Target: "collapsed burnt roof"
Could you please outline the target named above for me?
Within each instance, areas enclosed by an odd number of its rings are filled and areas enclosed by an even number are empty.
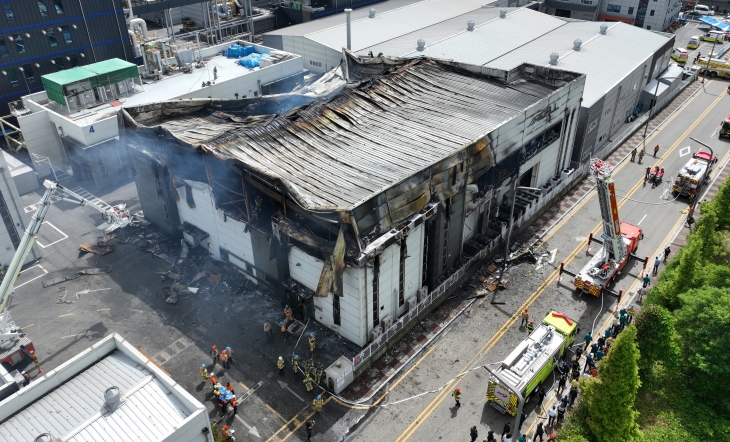
[[[386,59],[362,60],[347,53],[345,71],[351,81],[337,92],[317,101],[283,95],[243,100],[179,100],[124,108],[121,117],[130,137],[128,145],[136,150],[149,150],[150,156],[164,156],[171,165],[173,176],[210,183],[217,197],[224,191],[241,192],[217,181],[218,174],[205,167],[193,167],[193,156],[212,157],[242,175],[253,176],[271,189],[267,194],[276,194],[321,218],[352,223],[357,236],[386,231],[416,213],[432,200],[443,201],[490,170],[496,161],[489,133],[579,76],[573,73],[529,65],[518,67],[523,73],[508,83],[494,76],[481,75],[451,62],[431,59]],[[287,100],[296,108],[280,115],[260,114],[265,109],[285,109]],[[165,153],[152,145],[161,138],[171,142]],[[505,73],[502,78],[515,78],[514,72]],[[247,203],[244,218],[251,210]]]

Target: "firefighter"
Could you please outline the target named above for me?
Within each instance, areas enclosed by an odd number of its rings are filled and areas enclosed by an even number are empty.
[[[631,160],[629,161],[634,162],[635,160],[635,158],[637,153],[637,149],[635,147],[631,152]]]
[[[225,388],[226,390],[227,391],[234,395],[235,395],[235,390],[234,392],[233,384],[230,382],[228,382]]]
[[[627,316],[628,324],[631,324],[632,321],[635,313],[635,305],[633,304],[631,304],[627,311]]]
[[[277,367],[279,371],[279,374],[282,375],[284,374],[285,363],[282,356],[279,356],[278,360],[277,361]]]
[[[293,312],[292,311],[291,307],[287,304],[285,307],[284,312],[286,318],[286,322],[287,324],[293,320],[292,317]]]
[[[310,358],[310,359],[306,361],[305,366],[305,370],[306,374],[314,375],[315,371],[315,365],[313,359]]]
[[[205,383],[208,379],[208,373],[206,368],[206,364],[202,364],[200,370],[200,374],[202,377],[202,382]]]
[[[313,390],[313,382],[309,374],[310,373],[306,373],[303,382],[305,385],[307,391],[309,392]]]
[[[316,384],[320,385],[323,374],[323,367],[321,363],[318,363],[316,369],[315,378]]]
[[[530,320],[528,324],[527,325],[526,329],[528,333],[532,333],[530,332],[534,331],[534,320]]]
[[[279,323],[282,336],[282,337],[285,341],[287,338],[287,327],[283,320]]]
[[[224,369],[228,369],[229,367],[228,360],[228,356],[226,350],[223,350],[220,355],[219,358],[222,365]]]
[[[317,395],[317,397],[313,400],[312,407],[313,405],[313,410],[318,413],[321,413],[324,402],[321,396],[322,395]]]
[[[224,425],[221,429],[221,437],[223,437],[227,438],[226,440],[230,439],[230,433],[228,427],[228,425]]]
[[[643,160],[645,153],[643,147],[641,151],[639,151],[639,164],[641,164]],[[648,174],[647,177],[648,179]]]
[[[22,374],[23,378],[22,386],[27,386],[30,384],[31,380],[30,376],[24,371],[21,371],[21,376]]]
[[[299,365],[300,359],[299,360],[299,355],[295,355],[292,359],[293,370],[295,374],[297,373]]]
[[[659,151],[659,145],[656,145],[654,148],[654,156],[656,159],[656,156]]]
[[[314,333],[310,333],[309,339],[308,340],[310,349],[310,353],[313,353],[316,347],[315,337]]]
[[[231,401],[231,405],[233,409],[233,415],[235,416],[237,413],[237,400],[235,396],[232,396]]]
[[[230,346],[226,346],[225,350],[228,357],[228,363],[229,365],[234,362],[233,360],[232,353],[233,353],[231,348]],[[230,368],[229,366],[228,368]]]
[[[214,344],[213,344],[210,351],[210,354],[212,358],[212,362],[211,367],[214,367],[217,361],[219,354],[217,348],[218,347]]]
[[[452,394],[455,400],[455,405],[456,407],[460,407],[461,392],[460,388],[456,388]]]
[[[528,308],[525,308],[523,312],[521,314],[521,319],[522,319],[520,327],[521,327],[527,324],[529,320],[529,317]]]

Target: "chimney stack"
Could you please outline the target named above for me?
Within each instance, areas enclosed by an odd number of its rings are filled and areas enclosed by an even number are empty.
[[[344,10],[346,14],[346,22],[347,42],[347,50],[351,50],[351,15],[352,9],[348,8]]]

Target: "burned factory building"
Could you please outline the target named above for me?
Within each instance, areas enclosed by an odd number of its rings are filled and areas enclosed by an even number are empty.
[[[311,317],[362,347],[404,315],[484,247],[492,247],[505,233],[510,184],[543,189],[520,198],[514,216],[524,219],[532,201],[552,199],[551,187],[568,173],[585,75],[527,63],[509,71],[424,58],[410,59],[380,57],[364,60],[345,51],[342,67],[326,77],[317,93],[258,97],[241,100],[191,99],[126,107],[120,113],[122,142],[127,146],[135,168],[138,191],[145,217],[171,234],[208,249],[213,258],[233,263],[250,279],[278,294],[305,318]]]

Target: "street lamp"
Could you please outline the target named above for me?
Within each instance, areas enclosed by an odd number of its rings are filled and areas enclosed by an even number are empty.
[[[691,199],[692,204],[688,212],[687,221],[690,226],[694,222],[689,220],[693,218],[693,214],[700,196],[699,194],[700,190],[700,186],[698,186],[695,197]],[[708,145],[694,138],[690,137],[691,140],[709,149],[710,151],[710,160],[711,164],[714,156],[714,152],[712,148]],[[705,169],[705,173],[702,179],[702,183],[706,183],[709,177],[710,169],[712,168],[708,167]]]

